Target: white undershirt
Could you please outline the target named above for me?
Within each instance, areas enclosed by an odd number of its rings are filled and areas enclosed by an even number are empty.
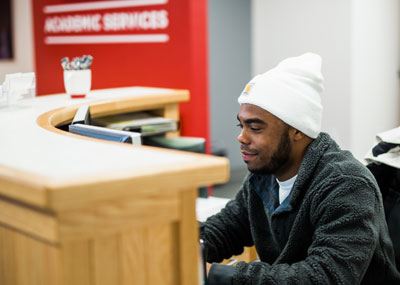
[[[297,175],[295,175],[295,176],[289,179],[290,180],[282,181],[282,182],[277,179],[275,180],[278,182],[279,186],[279,203],[281,204],[288,196],[289,195],[295,181],[297,177]]]

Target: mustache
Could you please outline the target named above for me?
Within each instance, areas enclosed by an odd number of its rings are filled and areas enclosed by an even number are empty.
[[[244,145],[240,145],[240,151],[243,152],[250,154],[257,154],[258,152],[256,150],[248,148],[248,147]]]

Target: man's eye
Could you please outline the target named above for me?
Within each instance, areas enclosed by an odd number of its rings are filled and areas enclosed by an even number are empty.
[[[249,127],[250,130],[253,131],[257,131],[261,130],[260,126],[257,124],[250,124]]]
[[[239,123],[235,126],[242,128],[243,128],[243,125]]]

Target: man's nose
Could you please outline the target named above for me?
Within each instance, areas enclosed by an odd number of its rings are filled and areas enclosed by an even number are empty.
[[[238,142],[242,144],[246,144],[246,145],[250,143],[250,141],[247,135],[246,134],[244,129],[242,129],[238,137],[237,138]]]

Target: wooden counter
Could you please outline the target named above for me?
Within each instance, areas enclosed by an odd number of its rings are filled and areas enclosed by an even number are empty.
[[[70,122],[80,104],[89,103],[93,117],[104,115],[143,110],[148,110],[166,117],[179,119],[178,103],[189,100],[188,91],[137,87],[93,91],[84,99],[70,99],[64,94],[35,98],[31,104],[26,106],[0,107],[0,284],[192,284],[198,281],[197,252],[198,231],[195,213],[195,202],[198,187],[227,181],[229,173],[228,161],[223,158],[143,146],[141,147],[92,139],[87,139],[59,130],[54,126]]]

